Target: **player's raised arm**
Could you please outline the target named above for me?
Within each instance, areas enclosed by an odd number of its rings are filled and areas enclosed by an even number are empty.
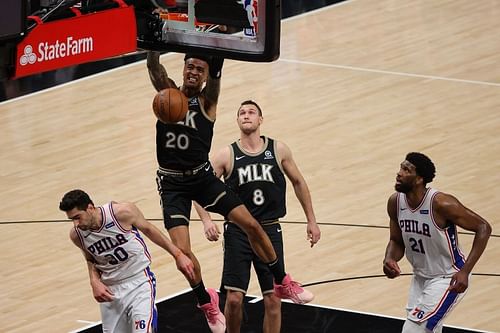
[[[208,64],[209,66],[209,76],[208,74],[206,85],[203,91],[204,103],[205,110],[214,120],[215,118],[216,109],[220,93],[222,69],[224,61],[224,58],[216,57],[211,57]]]
[[[175,82],[169,78],[166,70],[164,66],[160,62],[159,58],[161,53],[157,51],[147,51],[147,66],[150,79],[154,87],[158,91],[168,88],[175,88],[176,86]]]

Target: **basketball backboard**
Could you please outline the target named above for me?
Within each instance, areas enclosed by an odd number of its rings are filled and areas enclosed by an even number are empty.
[[[281,0],[188,0],[178,1],[176,7],[161,11],[157,10],[152,13],[145,11],[136,11],[138,26],[138,47],[153,50],[183,52],[202,52],[206,54],[222,56],[226,58],[248,61],[267,62],[275,60],[279,57],[280,38]]]

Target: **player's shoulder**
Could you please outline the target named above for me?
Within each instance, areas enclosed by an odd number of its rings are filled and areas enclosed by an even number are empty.
[[[286,156],[292,153],[290,148],[285,142],[278,139],[267,137],[275,142],[274,143],[275,148],[280,155],[282,156]]]
[[[233,150],[233,148],[232,144],[230,144],[225,146],[224,146],[216,151],[215,156],[215,158],[220,159],[225,159],[223,160],[229,159],[230,156]]]
[[[72,227],[69,232],[69,237],[73,244],[80,248],[83,248],[81,242],[81,241],[77,233],[76,228]]]
[[[388,203],[393,203],[394,205],[397,201],[398,195],[399,197],[399,192],[394,192],[389,196],[388,201]]]
[[[451,194],[439,191],[436,191],[435,195],[434,195],[432,200],[433,200],[432,204],[437,208],[443,208],[452,207],[460,204],[459,200],[453,195]]]
[[[69,236],[71,240],[75,240],[79,238],[78,237],[77,232],[73,226],[69,231]]]
[[[136,205],[134,203],[125,201],[121,202],[117,202],[113,201],[111,204],[113,211],[114,215],[120,220],[129,218],[130,216],[134,214],[137,209]]]
[[[229,165],[234,154],[232,145],[227,145],[217,150],[217,151],[214,156],[213,161],[214,162],[216,166],[224,166],[224,170]]]

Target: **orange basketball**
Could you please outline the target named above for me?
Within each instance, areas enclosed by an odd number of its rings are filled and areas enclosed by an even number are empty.
[[[174,88],[168,88],[158,92],[155,96],[152,104],[154,113],[158,119],[164,123],[175,123],[184,119],[187,113],[188,109],[188,100],[186,96],[178,89]]]

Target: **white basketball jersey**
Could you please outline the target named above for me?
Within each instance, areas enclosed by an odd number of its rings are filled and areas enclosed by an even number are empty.
[[[465,257],[458,246],[457,231],[456,225],[452,224],[444,229],[439,227],[434,221],[432,206],[433,198],[439,192],[434,189],[428,188],[420,205],[414,209],[411,209],[404,193],[398,193],[397,202],[397,206],[398,222],[401,229],[405,247],[406,256],[413,268],[414,274],[429,278],[440,276],[449,276],[457,272],[463,265],[465,261]]]
[[[147,268],[151,262],[151,258],[145,243],[138,231],[134,226],[132,230],[125,230],[118,222],[113,212],[113,207],[112,202],[106,204],[101,207],[97,207],[100,211],[103,221],[100,229],[95,231],[85,231],[75,228],[82,244],[89,253],[95,258],[96,264],[96,268],[102,272],[101,279],[105,284],[112,284],[122,281],[139,273]]]

